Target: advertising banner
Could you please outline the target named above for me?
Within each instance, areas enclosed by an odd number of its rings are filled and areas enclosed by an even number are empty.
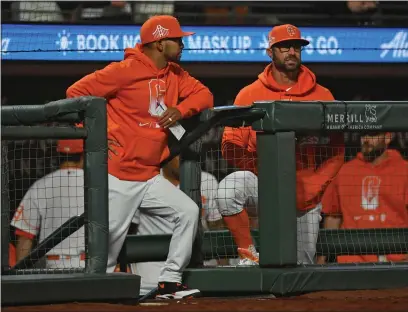
[[[34,61],[38,60],[57,61],[115,61],[123,59],[123,49],[135,46],[140,40],[139,31],[141,26],[82,25],[3,24],[1,32],[2,36],[2,43],[1,56],[3,60],[26,60]],[[327,63],[404,63],[408,61],[408,28],[370,28],[356,27],[352,28],[310,27],[301,27],[302,36],[311,42],[302,53],[303,62],[308,63],[322,62]],[[194,36],[184,38],[185,47],[182,57],[182,61],[187,62],[268,62],[269,59],[264,50],[268,47],[268,37],[269,27],[195,26],[185,26],[184,30],[196,32]]]

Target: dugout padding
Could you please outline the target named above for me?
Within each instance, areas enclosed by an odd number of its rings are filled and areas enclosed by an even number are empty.
[[[18,305],[65,302],[90,301],[130,300],[138,298],[140,289],[140,277],[132,274],[107,274],[108,244],[108,215],[107,126],[106,99],[93,97],[81,97],[51,102],[44,105],[10,106],[1,107],[1,140],[39,139],[84,139],[84,214],[69,220],[38,245],[43,248],[39,255],[44,254],[69,234],[76,231],[83,223],[85,227],[85,246],[86,251],[85,268],[80,269],[66,268],[62,270],[49,268],[38,270],[31,268],[23,258],[15,269],[8,266],[8,254],[2,256],[2,305]],[[48,126],[43,124],[51,122],[60,122],[72,124],[83,122],[83,127],[69,126]],[[8,187],[2,187],[2,202],[8,200]],[[5,204],[2,208],[2,216],[9,213],[9,208]],[[7,184],[7,177],[2,176],[2,186]],[[10,243],[2,237],[2,246]],[[9,221],[4,226],[9,230]],[[2,160],[3,164],[7,164],[7,159]]]
[[[243,122],[238,114],[230,114],[228,120],[219,117],[217,125],[247,126],[251,124],[257,135],[259,204],[258,202],[259,224],[258,246],[260,253],[260,267],[190,268],[185,273],[185,281],[191,288],[198,288],[206,294],[224,295],[234,293],[272,293],[278,295],[289,295],[305,292],[329,290],[378,289],[385,288],[408,287],[408,265],[404,263],[384,263],[317,265],[298,265],[296,252],[297,248],[296,231],[296,175],[295,146],[296,134],[318,134],[332,132],[376,132],[380,131],[391,132],[406,131],[408,127],[408,102],[343,102],[339,101],[323,102],[318,101],[308,102],[274,101],[276,102],[259,102],[245,108],[247,115],[259,114],[248,123]],[[334,231],[326,230],[321,232],[317,246],[317,253],[330,255],[347,254],[385,254],[391,251],[407,252],[407,229],[392,229],[392,231],[372,229],[360,230]],[[164,261],[170,238],[161,235],[154,237],[128,237],[125,254],[143,250],[153,251],[157,243],[159,251],[151,258],[145,255],[142,261]],[[208,234],[210,241],[204,238],[201,252],[218,255],[221,250],[213,249],[214,245],[228,245],[230,251],[235,248],[229,233]],[[132,239],[140,247],[130,246]],[[230,108],[220,108],[218,112],[226,111]],[[189,136],[201,136],[197,132]],[[280,185],[271,189],[271,185]]]
[[[89,302],[102,301],[106,302],[113,301],[137,299],[139,297],[140,285],[140,276],[125,273],[97,274],[76,273],[74,274],[40,274],[9,276],[2,276],[2,306],[44,304],[70,302]]]
[[[277,296],[289,296],[309,292],[333,290],[354,290],[373,289],[402,288],[408,286],[408,264],[398,264],[380,263],[382,264],[354,265],[329,265],[325,266],[311,265],[302,267],[284,268],[236,267],[232,267],[193,269],[186,269],[184,276],[184,280],[189,287],[200,289],[203,294],[208,296],[215,295],[219,296],[235,294],[273,294]]]
[[[317,240],[316,249],[317,255],[322,255],[326,256],[335,255],[375,255],[403,253],[408,253],[408,228],[393,228],[391,232],[388,228],[383,229],[343,229],[335,230],[321,229]],[[162,235],[147,235],[143,236],[133,235],[127,235],[120,259],[123,264],[150,261],[166,261],[171,235],[164,234]],[[216,231],[205,231],[202,238],[201,253],[205,259],[211,259],[216,255],[220,257],[231,258],[236,257],[236,252],[237,248],[231,234],[228,230],[220,230]],[[258,230],[252,230],[251,233],[257,248],[261,253],[260,235]]]

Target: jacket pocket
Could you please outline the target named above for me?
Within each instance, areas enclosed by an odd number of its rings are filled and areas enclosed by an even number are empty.
[[[166,140],[164,139],[157,141],[144,137],[138,136],[131,140],[130,144],[126,147],[127,151],[125,153],[122,162],[127,163],[131,163],[135,164],[139,166],[159,166],[161,159],[163,153],[166,148]]]

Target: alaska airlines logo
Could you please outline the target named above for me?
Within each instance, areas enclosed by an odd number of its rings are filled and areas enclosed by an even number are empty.
[[[390,42],[381,44],[380,48],[383,50],[380,55],[381,58],[383,58],[387,55],[390,50],[392,50],[392,57],[395,58],[408,58],[408,33],[403,31],[399,31]]]
[[[6,54],[8,50],[11,39],[9,38],[5,38],[4,36],[1,40],[1,54]]]

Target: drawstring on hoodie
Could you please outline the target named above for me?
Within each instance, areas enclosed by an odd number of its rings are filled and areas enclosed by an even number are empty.
[[[288,87],[285,91],[285,93],[282,92],[279,92],[280,96],[280,100],[286,100],[282,97],[282,93],[285,95],[294,87],[292,86],[290,87]],[[292,98],[289,94],[289,98],[287,100],[291,101],[292,99]]]

